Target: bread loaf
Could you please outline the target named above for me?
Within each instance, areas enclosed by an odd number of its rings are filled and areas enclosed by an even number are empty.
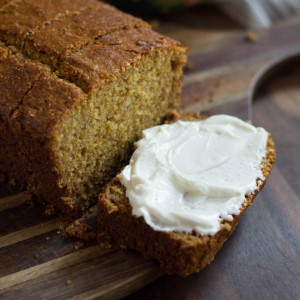
[[[165,231],[157,231],[147,224],[143,217],[138,217],[132,214],[132,209],[129,200],[126,196],[126,190],[117,177],[110,182],[99,196],[98,207],[98,225],[100,234],[104,231],[111,235],[116,242],[123,248],[127,247],[133,249],[140,251],[147,258],[157,259],[162,268],[169,274],[178,274],[182,276],[186,276],[199,271],[213,261],[216,254],[221,247],[234,230],[240,218],[251,204],[257,194],[263,187],[273,166],[275,159],[275,152],[273,140],[269,136],[266,148],[266,156],[262,162],[262,173],[265,179],[262,181],[257,180],[257,189],[251,194],[245,195],[245,200],[240,210],[239,215],[233,215],[233,221],[222,221],[218,232],[213,235],[200,235],[194,232],[190,233],[185,232]],[[189,113],[184,113],[180,115],[174,115],[169,121],[183,120],[192,121],[201,119],[203,117],[193,115]]]
[[[110,5],[92,0],[16,0],[8,1],[0,1],[0,84],[1,88],[0,105],[0,174],[16,179],[16,182],[66,213],[78,213],[96,199],[96,195],[99,190],[129,158],[132,151],[133,142],[139,138],[143,129],[160,123],[166,114],[178,106],[182,80],[182,67],[186,59],[185,54],[186,50],[180,43],[152,31],[149,25],[141,20],[119,11]]]

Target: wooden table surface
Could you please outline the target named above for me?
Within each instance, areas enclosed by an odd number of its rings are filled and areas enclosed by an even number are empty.
[[[254,125],[264,126],[271,133],[277,147],[277,161],[264,190],[259,194],[251,208],[247,211],[234,232],[211,264],[199,273],[186,278],[164,275],[154,262],[145,260],[138,253],[122,251],[114,245],[112,249],[98,249],[94,242],[86,242],[81,252],[74,250],[75,240],[64,240],[55,232],[62,223],[57,217],[44,218],[42,208],[38,206],[31,208],[26,204],[22,204],[21,196],[12,196],[17,190],[4,183],[0,188],[0,211],[0,299],[71,299],[119,298],[128,295],[126,299],[300,299],[300,95],[300,63],[293,68],[288,70],[264,86],[254,102]],[[278,23],[271,29],[258,32],[258,40],[254,43],[245,40],[245,31],[240,29],[212,8],[204,9],[197,8],[186,12],[176,13],[159,18],[159,31],[180,40],[190,47],[190,57],[185,79],[182,98],[182,107],[187,110],[200,110],[209,113],[229,113],[247,120],[247,107],[246,96],[250,82],[255,73],[266,63],[300,45],[300,16],[293,17]],[[93,227],[96,218],[90,217],[89,221]],[[72,285],[66,286],[66,279],[71,279]]]

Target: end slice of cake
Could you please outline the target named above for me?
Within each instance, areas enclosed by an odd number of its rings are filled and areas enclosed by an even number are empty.
[[[211,119],[208,127],[204,126],[195,129],[196,135],[198,131],[204,131],[196,138],[200,141],[199,145],[192,135],[188,135],[178,143],[174,142],[175,148],[170,152],[166,151],[166,143],[160,144],[158,162],[165,159],[175,165],[175,170],[169,177],[169,169],[174,167],[169,165],[168,167],[156,165],[155,159],[151,159],[148,148],[159,139],[167,139],[171,136],[169,132],[164,137],[163,128],[152,129],[159,134],[152,138],[148,129],[144,133],[144,138],[152,141],[146,146],[143,142],[138,142],[138,147],[131,160],[131,167],[127,167],[115,178],[110,182],[99,196],[98,207],[98,221],[99,231],[107,231],[122,248],[127,247],[141,252],[145,257],[156,259],[168,274],[177,274],[184,276],[197,272],[213,261],[216,254],[235,228],[240,218],[251,204],[257,194],[263,187],[269,175],[275,161],[276,152],[270,135],[262,129],[258,128],[261,137],[254,143],[259,155],[259,161],[255,162],[256,153],[251,152],[252,142],[246,139],[238,144],[240,137],[236,137],[238,130],[232,129],[232,125],[236,118],[225,117],[220,124],[218,118]],[[171,117],[171,123],[178,120],[195,121],[203,120],[203,117],[196,117],[189,114],[184,114]],[[242,135],[250,135],[257,129],[253,126],[238,120],[235,126],[245,126],[245,131]],[[182,151],[192,157],[193,165],[179,159]],[[222,149],[218,148],[218,139],[225,134],[226,143],[222,143]],[[247,169],[243,169],[243,164],[254,157],[254,161]],[[141,154],[138,158],[135,156],[137,151],[145,151],[147,155]],[[201,151],[202,157],[197,156],[193,148]],[[148,158],[150,172],[146,169],[145,162]],[[175,184],[175,188],[169,185],[170,180]],[[240,158],[240,153],[244,153],[245,157]],[[136,174],[140,170],[143,177]],[[181,171],[174,180],[175,173]],[[236,178],[239,173],[241,178]]]

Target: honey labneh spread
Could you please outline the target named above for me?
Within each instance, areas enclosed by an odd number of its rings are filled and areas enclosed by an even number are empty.
[[[176,123],[157,126],[143,131],[143,138],[137,142],[137,147],[128,166],[120,173],[119,179],[126,188],[126,194],[132,207],[132,215],[143,216],[147,224],[157,231],[166,231],[195,232],[202,235],[213,235],[219,231],[221,220],[232,221],[232,215],[239,214],[246,196],[257,189],[257,180],[264,180],[261,169],[261,165],[266,153],[268,134],[263,128],[257,128],[235,117],[224,115],[216,115],[201,121],[191,122],[177,121]]]

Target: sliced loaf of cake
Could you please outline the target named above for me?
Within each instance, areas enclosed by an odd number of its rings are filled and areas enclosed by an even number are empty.
[[[29,0],[17,1],[13,0],[0,2],[0,84],[1,88],[0,105],[0,173],[14,180],[19,184],[66,213],[77,214],[95,200],[101,186],[108,181],[123,164],[128,161],[133,149],[133,144],[141,135],[143,129],[161,123],[166,114],[178,107],[182,81],[182,67],[186,59],[186,49],[178,42],[154,32],[148,24],[107,4],[92,0]]]

